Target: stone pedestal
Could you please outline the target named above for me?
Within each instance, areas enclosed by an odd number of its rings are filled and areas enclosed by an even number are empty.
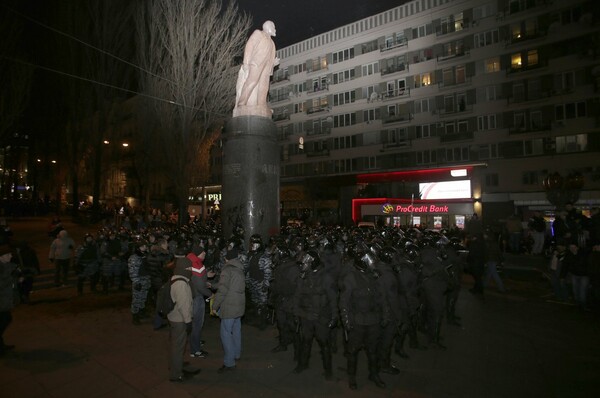
[[[223,170],[222,195],[221,207],[224,237],[228,238],[232,233],[233,227],[239,225],[245,229],[245,240],[246,248],[250,236],[254,234],[260,234],[265,243],[271,235],[279,234],[280,220],[280,153],[276,138],[276,127],[271,117],[254,116],[237,116],[230,119],[226,125],[224,133]]]

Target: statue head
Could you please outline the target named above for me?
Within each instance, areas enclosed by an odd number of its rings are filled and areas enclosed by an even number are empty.
[[[273,22],[269,20],[269,21],[264,22],[263,27],[263,31],[267,33],[271,36],[275,37],[276,35],[276,30],[275,26]]]

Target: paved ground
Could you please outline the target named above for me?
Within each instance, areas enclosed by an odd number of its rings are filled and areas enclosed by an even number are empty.
[[[276,331],[273,327],[261,332],[251,326],[243,326],[243,355],[235,371],[222,375],[215,371],[222,365],[222,353],[218,336],[218,319],[208,318],[205,327],[206,350],[210,352],[208,359],[190,358],[190,362],[201,367],[202,372],[184,384],[169,383],[167,370],[168,330],[154,331],[148,321],[139,326],[132,325],[128,308],[130,296],[128,292],[114,292],[107,296],[88,294],[77,298],[74,286],[35,290],[32,305],[21,305],[13,311],[14,320],[5,335],[6,341],[17,346],[16,350],[0,359],[0,397],[8,397],[204,397],[323,397],[587,397],[596,396],[600,385],[600,329],[597,315],[581,312],[570,306],[547,302],[544,297],[550,290],[537,268],[543,263],[535,257],[508,257],[505,281],[511,292],[501,295],[490,291],[483,300],[473,297],[464,289],[458,304],[458,311],[463,319],[463,327],[446,326],[443,333],[447,351],[409,351],[411,359],[392,358],[402,372],[397,376],[382,375],[388,386],[383,391],[368,381],[364,353],[359,358],[358,391],[351,391],[347,386],[344,356],[338,352],[334,357],[335,380],[328,382],[322,378],[318,347],[314,345],[310,369],[299,375],[293,374],[292,352],[273,354],[269,350],[276,345]],[[27,239],[37,249],[45,269],[49,268],[46,258],[50,239],[45,235],[47,219],[10,220],[17,240]],[[66,223],[67,228],[79,243],[83,234],[91,228]],[[465,280],[465,289],[471,281]]]

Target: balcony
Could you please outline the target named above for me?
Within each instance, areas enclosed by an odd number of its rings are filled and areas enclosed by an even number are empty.
[[[446,81],[442,81],[437,83],[440,90],[447,89],[451,89],[455,87],[471,84],[472,77],[465,77],[467,78],[463,78],[456,80]]]
[[[522,43],[527,41],[545,37],[547,33],[536,28],[533,31],[529,32],[520,33],[512,37],[506,41],[505,46],[509,47],[508,46]]]
[[[440,143],[444,143],[460,141],[471,140],[475,137],[473,132],[457,132],[459,133],[444,134],[439,136],[440,140]]]
[[[306,130],[305,133],[306,136],[311,136],[327,135],[331,134],[332,129],[328,126],[316,126],[312,129]]]
[[[282,74],[277,74],[273,76],[273,78],[272,83],[276,83],[284,81],[288,81],[290,80],[290,76],[288,72],[286,72]]]
[[[395,89],[386,91],[382,93],[382,98],[384,101],[387,100],[395,99],[405,97],[409,97],[410,95],[410,88],[398,88],[400,89]]]
[[[547,62],[541,62],[541,61],[534,64],[522,65],[511,65],[506,71],[506,76],[509,76],[514,75],[520,73],[537,70],[546,66],[547,66]]]
[[[551,126],[548,122],[547,124],[535,125],[528,127],[513,127],[509,128],[509,135],[515,135],[536,132],[549,131],[551,130]]]
[[[438,113],[440,117],[446,117],[459,115],[465,113],[469,113],[473,111],[473,105],[462,104],[458,104],[456,107],[448,108],[444,108],[437,110]],[[436,112],[431,112],[434,113]]]
[[[445,35],[466,30],[469,26],[469,22],[467,18],[460,20],[456,20],[451,22],[442,24],[436,28],[436,37],[444,36]]]
[[[438,63],[446,61],[465,56],[469,56],[470,54],[469,48],[468,50],[464,48],[459,51],[450,54],[440,55],[436,58]]]
[[[290,119],[290,115],[286,113],[281,113],[279,114],[273,114],[272,119],[275,122],[286,120],[288,120]]]
[[[408,63],[403,63],[401,64],[400,64],[389,66],[382,68],[380,73],[382,76],[393,73],[400,72],[409,71],[409,67]]]
[[[395,149],[407,148],[411,146],[411,141],[406,139],[402,139],[397,141],[384,143],[382,144],[383,148],[382,151],[388,150]]]
[[[308,115],[321,112],[328,111],[330,110],[330,108],[328,104],[322,104],[324,105],[315,106],[307,108],[306,112]]]
[[[407,38],[403,38],[399,40],[394,40],[390,42],[387,42],[380,46],[380,52],[384,52],[392,50],[397,48],[401,48],[407,46],[408,42]]]
[[[314,157],[329,156],[330,152],[329,149],[328,149],[324,148],[326,149],[314,150],[309,152],[305,152],[307,157]]]
[[[329,91],[329,83],[321,83],[323,84],[314,85],[311,90],[307,91],[308,94],[310,94],[322,92]]]
[[[275,96],[276,95],[271,95],[269,99],[269,102],[272,103],[280,102],[285,100],[289,100],[290,98],[290,94],[288,93],[286,94],[282,93]]]
[[[409,122],[412,120],[412,114],[410,113],[404,113],[406,114],[390,115],[383,118],[382,119],[382,123],[385,124]]]

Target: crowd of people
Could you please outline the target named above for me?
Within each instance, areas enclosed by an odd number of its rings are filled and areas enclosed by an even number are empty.
[[[187,355],[197,358],[208,356],[201,335],[206,314],[220,318],[220,334],[224,357],[219,373],[232,372],[242,353],[241,336],[243,323],[264,330],[275,325],[278,331],[278,343],[272,350],[273,354],[292,349],[294,354],[294,372],[299,373],[310,367],[313,339],[319,345],[324,379],[333,379],[332,357],[342,351],[347,361],[348,385],[357,389],[358,352],[365,349],[368,365],[368,379],[380,388],[386,387],[381,374],[398,374],[391,354],[405,359],[409,358],[408,348],[444,350],[443,324],[460,326],[461,320],[455,309],[464,273],[470,273],[474,282],[470,292],[480,299],[492,280],[499,293],[507,291],[497,271],[506,251],[502,237],[483,227],[476,217],[469,221],[466,231],[426,230],[417,228],[377,227],[370,229],[334,226],[322,227],[291,226],[282,228],[280,234],[265,241],[258,234],[246,238],[243,228],[237,226],[228,240],[219,234],[219,228],[192,223],[179,227],[167,222],[103,227],[95,234],[86,234],[83,243],[77,246],[63,228],[51,244],[49,257],[55,266],[57,287],[64,283],[72,265],[77,276],[77,294],[82,295],[86,289],[101,294],[109,294],[116,290],[131,289],[131,317],[133,325],[140,325],[145,318],[151,317],[154,329],[170,328],[170,381],[180,382],[199,371],[183,359]],[[555,276],[553,283],[557,296],[567,301],[570,297],[583,307],[598,303],[600,259],[600,244],[590,239],[592,250],[579,250],[579,241],[560,239],[549,265]],[[156,307],[159,293],[167,283],[174,308],[167,314],[160,314]],[[5,329],[11,321],[1,307],[0,325]],[[25,246],[19,253],[21,266],[31,261],[21,259],[29,253]],[[0,261],[12,262],[0,253]],[[25,278],[21,272],[16,278],[22,282]],[[12,348],[3,343],[3,353]],[[16,266],[11,275],[21,271]]]
[[[414,228],[405,231],[390,227],[365,231],[358,228],[324,227],[312,228],[296,226],[282,229],[281,233],[266,242],[258,235],[252,235],[246,243],[243,228],[236,228],[228,239],[213,234],[213,229],[190,224],[182,227],[163,226],[133,230],[123,227],[102,229],[94,236],[87,234],[82,244],[74,249],[66,230],[61,231],[52,243],[58,285],[65,271],[55,254],[57,247],[73,250],[78,295],[88,289],[105,295],[131,284],[131,311],[133,324],[139,325],[144,317],[151,317],[155,330],[168,325],[171,329],[170,380],[181,381],[199,370],[184,362],[185,352],[192,357],[206,357],[202,336],[204,317],[207,312],[221,318],[221,336],[224,358],[220,374],[233,370],[242,351],[241,342],[241,323],[264,330],[274,323],[279,331],[279,342],[273,349],[273,354],[293,347],[296,364],[294,371],[300,373],[309,367],[313,339],[319,344],[325,379],[333,378],[332,359],[341,341],[348,364],[348,381],[351,388],[356,389],[358,352],[363,349],[367,352],[369,379],[379,387],[386,387],[379,374],[398,374],[391,357],[393,351],[402,358],[409,358],[404,341],[408,339],[411,348],[445,349],[442,333],[443,318],[452,325],[460,325],[460,318],[455,311],[464,268],[484,268],[486,259],[470,257],[458,236],[436,231],[425,231]],[[160,288],[170,281],[174,309],[164,319],[154,308]],[[419,334],[426,335],[427,344],[420,343]],[[211,302],[210,311],[205,311],[206,301]]]

